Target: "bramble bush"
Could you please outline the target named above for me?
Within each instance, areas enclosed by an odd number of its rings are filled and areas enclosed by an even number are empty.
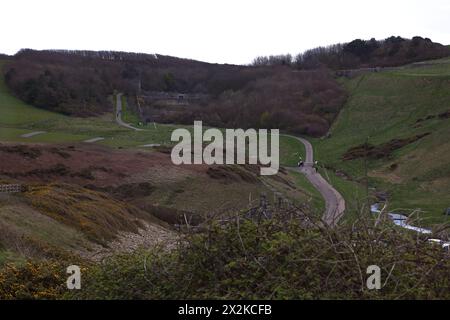
[[[188,234],[174,250],[139,251],[132,254],[116,256],[93,268],[84,276],[83,289],[65,297],[79,299],[446,299],[450,298],[450,256],[440,248],[413,234],[398,228],[386,222],[375,225],[370,218],[361,219],[352,225],[346,225],[330,228],[314,217],[299,217],[299,210],[278,211],[272,219],[259,221],[238,216],[226,222],[211,222],[202,233]],[[369,290],[365,284],[369,275],[365,272],[370,264],[381,267],[381,290]]]
[[[353,223],[330,228],[313,216],[306,215],[297,209],[274,211],[271,219],[249,218],[244,213],[231,217],[227,220],[211,221],[199,231],[181,235],[178,245],[169,250],[162,247],[149,250],[141,249],[131,254],[116,255],[98,264],[78,261],[82,269],[82,290],[68,291],[66,287],[66,259],[30,261],[22,265],[6,265],[0,271],[0,299],[450,299],[450,255],[439,246],[431,244],[425,238],[399,228],[387,222],[363,218]],[[366,271],[369,265],[378,265],[381,270],[381,290],[369,290],[365,284],[369,275]]]

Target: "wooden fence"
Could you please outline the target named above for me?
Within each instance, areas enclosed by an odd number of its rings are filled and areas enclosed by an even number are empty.
[[[0,184],[0,193],[14,193],[21,192],[22,190],[22,186],[19,184]]]

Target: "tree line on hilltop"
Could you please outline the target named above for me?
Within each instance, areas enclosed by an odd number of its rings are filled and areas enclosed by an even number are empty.
[[[450,55],[450,48],[441,44],[433,42],[428,38],[416,37],[409,39],[392,36],[383,40],[377,40],[373,38],[369,40],[356,39],[348,43],[341,43],[328,46],[311,49],[299,54],[294,57],[291,54],[267,56],[262,56],[255,58],[252,64],[256,66],[271,65],[288,65],[300,69],[308,69],[329,68],[333,70],[348,69],[383,67],[392,67],[404,65],[415,62],[446,57]]]
[[[169,92],[206,94],[209,98],[206,105],[187,108],[181,113],[169,114],[161,121],[166,122],[190,123],[194,120],[203,120],[210,125],[221,127],[277,128],[297,133],[318,136],[325,134],[346,99],[346,91],[336,82],[333,70],[342,69],[381,66],[394,66],[416,61],[449,56],[449,48],[419,37],[409,40],[398,37],[392,37],[382,41],[370,40],[355,40],[350,43],[312,49],[296,56],[284,55],[256,58],[252,64],[247,66],[209,63],[161,55],[107,51],[34,50],[25,49],[10,57],[3,71],[6,83],[16,96],[34,106],[69,115],[82,116],[98,115],[113,109],[109,97],[115,91],[123,92],[131,98],[144,92]]]

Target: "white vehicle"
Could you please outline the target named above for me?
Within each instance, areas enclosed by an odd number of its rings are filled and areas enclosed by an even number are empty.
[[[445,251],[450,252],[450,242],[446,242],[442,240],[438,239],[429,239],[427,240],[431,243],[435,243],[441,245],[441,246]]]

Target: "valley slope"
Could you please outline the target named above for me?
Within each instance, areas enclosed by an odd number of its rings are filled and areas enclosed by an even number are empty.
[[[351,79],[342,78],[342,82],[350,93],[349,99],[332,127],[328,138],[315,140],[316,157],[327,167],[365,188],[366,184],[365,176],[366,164],[369,178],[369,192],[382,198],[388,197],[389,209],[411,213],[417,209],[425,224],[450,221],[450,217],[443,215],[444,210],[450,206],[450,164],[448,157],[450,150],[450,58],[438,60],[417,63],[392,70],[379,72],[370,72]]]

